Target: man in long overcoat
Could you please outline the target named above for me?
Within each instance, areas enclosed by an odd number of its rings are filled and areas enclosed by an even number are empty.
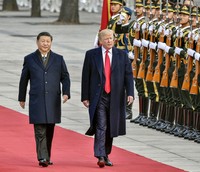
[[[114,43],[114,37],[113,31],[109,29],[104,29],[99,34],[99,40],[103,46],[87,51],[86,53],[82,73],[82,95],[81,100],[85,106],[89,108],[90,123],[90,127],[86,134],[91,135],[95,134],[94,149],[94,154],[98,159],[98,163],[99,167],[104,167],[104,165],[112,166],[113,165],[108,158],[108,155],[111,153],[113,137],[126,134],[125,109],[126,105],[125,96],[125,90],[127,95],[127,101],[132,104],[133,100],[134,94],[132,72],[131,63],[126,53],[122,50],[113,47]],[[108,52],[110,63],[110,80],[106,77],[108,73],[104,69],[106,65],[106,52]],[[106,82],[110,83],[109,91],[106,90]]]
[[[37,37],[37,43],[38,49],[34,52],[28,55],[24,58],[24,62],[19,85],[19,91],[18,100],[22,108],[26,108],[25,107],[26,96],[28,83],[30,80],[29,103],[29,120],[31,124],[34,124],[34,128],[36,144],[37,158],[40,166],[46,167],[53,164],[50,160],[51,154],[51,148],[54,131],[55,124],[61,122],[61,91],[63,96],[63,104],[70,98],[70,79],[69,75],[63,56],[57,54],[51,51],[52,37],[48,32],[41,32]]]

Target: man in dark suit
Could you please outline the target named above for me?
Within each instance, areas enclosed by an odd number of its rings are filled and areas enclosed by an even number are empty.
[[[90,50],[86,52],[85,57],[82,73],[82,91],[81,100],[85,106],[89,108],[90,123],[90,127],[86,133],[86,135],[91,135],[95,134],[94,145],[94,156],[98,158],[97,164],[101,167],[107,166],[111,166],[114,164],[109,160],[108,156],[111,152],[112,147],[113,137],[126,134],[125,110],[126,104],[125,95],[125,91],[127,95],[127,99],[128,103],[132,103],[134,98],[134,89],[131,64],[126,52],[117,48],[113,47],[114,43],[114,33],[111,29],[106,29],[99,32],[99,40],[102,46]]]
[[[19,85],[19,91],[18,100],[22,108],[25,108],[26,95],[28,82],[30,81],[29,102],[29,119],[31,124],[34,124],[35,139],[36,143],[37,158],[40,166],[46,167],[53,164],[50,160],[51,154],[51,147],[53,138],[54,130],[55,123],[61,123],[61,83],[62,87],[63,103],[65,103],[70,97],[70,79],[69,75],[63,56],[57,54],[51,51],[52,40],[52,36],[47,32],[41,32],[37,37],[37,43],[38,49],[34,52],[28,55],[24,58],[24,62]]]

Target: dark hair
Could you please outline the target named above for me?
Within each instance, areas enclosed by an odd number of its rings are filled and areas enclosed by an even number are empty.
[[[51,38],[51,42],[53,39],[53,38],[51,34],[47,32],[42,32],[38,34],[37,39],[38,40],[39,40],[41,36],[47,36]]]

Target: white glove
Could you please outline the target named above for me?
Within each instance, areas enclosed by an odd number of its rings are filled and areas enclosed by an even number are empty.
[[[143,23],[142,28],[142,30],[145,30],[147,28],[147,24],[145,23]]]
[[[149,32],[153,32],[154,28],[153,24],[152,26],[151,24],[149,27]]]
[[[148,48],[149,42],[148,40],[142,39],[142,46]]]
[[[199,53],[195,52],[195,59],[199,61],[200,55]]]
[[[166,45],[164,51],[167,53],[169,53],[169,49],[172,47]]]
[[[178,36],[182,37],[183,35],[183,34],[182,30],[178,29],[176,33],[177,38]]]
[[[139,47],[141,47],[141,41],[136,39],[133,40],[133,45]]]
[[[129,59],[134,59],[134,55],[132,51],[131,50],[128,54]]]
[[[158,30],[159,34],[160,33],[164,30],[164,26],[160,26]]]
[[[171,31],[172,30],[167,29],[164,31],[164,35],[167,36],[172,34]]]
[[[199,35],[197,34],[194,39],[196,42],[198,41],[199,37]]]
[[[150,42],[149,47],[151,49],[152,49],[156,50],[157,46],[157,43],[156,42],[152,43],[154,42]]]
[[[133,28],[135,30],[139,28],[140,28],[140,24],[137,22],[135,22]]]
[[[192,49],[188,48],[187,50],[187,54],[192,57],[194,56],[195,51]]]
[[[194,38],[194,34],[191,32],[188,33],[188,37],[189,39],[192,35]]]
[[[122,24],[125,19],[125,16],[121,14],[120,13],[119,19],[117,23],[118,24]]]
[[[180,54],[180,52],[184,49],[177,47],[175,49],[175,54],[181,55]]]
[[[167,43],[159,42],[158,43],[158,48],[164,50],[165,50],[166,44]]]

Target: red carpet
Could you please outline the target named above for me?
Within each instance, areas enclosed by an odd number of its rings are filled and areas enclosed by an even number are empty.
[[[104,169],[100,169],[96,164],[97,159],[93,157],[93,139],[69,130],[58,127],[56,127],[55,132],[52,151],[52,160],[55,164],[46,168],[39,167],[37,162],[35,148],[35,142],[33,134],[33,126],[28,123],[28,117],[22,114],[4,107],[0,106],[0,151],[0,172],[41,172],[45,171],[52,172],[95,172],[97,171],[120,172],[182,172],[184,171],[155,161],[145,158],[141,156],[124,150],[116,147],[113,148],[112,154],[109,158],[113,161],[114,165],[113,167],[105,167]]]

